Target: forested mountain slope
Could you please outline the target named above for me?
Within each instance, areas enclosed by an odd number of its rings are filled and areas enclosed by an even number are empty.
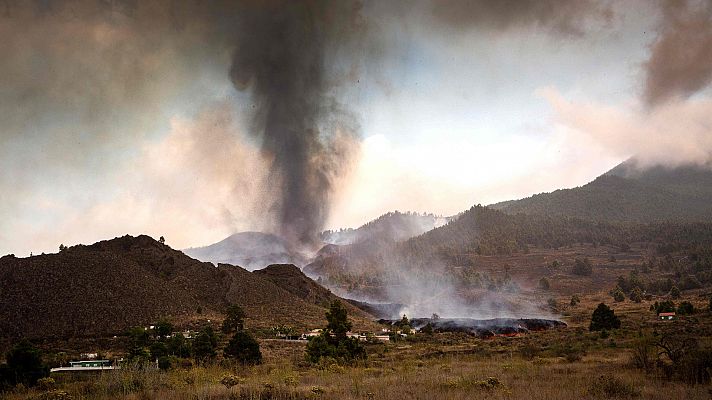
[[[597,221],[636,222],[658,222],[663,221],[686,222],[712,221],[712,169],[696,166],[686,166],[674,168],[658,167],[639,169],[633,159],[621,164],[589,183],[580,187],[539,194],[524,199],[507,201],[491,205],[491,207],[512,214],[521,213],[542,215],[575,217]]]

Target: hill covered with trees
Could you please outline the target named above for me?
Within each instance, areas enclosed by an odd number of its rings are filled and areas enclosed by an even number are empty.
[[[639,168],[635,160],[628,160],[587,184],[580,187],[539,194],[524,199],[507,201],[491,205],[491,207],[512,214],[520,213],[541,215],[574,217],[596,221],[635,222],[643,223],[668,221],[687,222],[712,221],[712,172],[709,168],[696,166],[684,166],[673,168],[659,166],[643,169]]]

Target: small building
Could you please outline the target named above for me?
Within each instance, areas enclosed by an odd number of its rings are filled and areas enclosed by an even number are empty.
[[[85,368],[90,367],[107,367],[111,365],[111,362],[108,360],[97,360],[93,359],[95,360],[72,361],[70,362],[70,366],[75,367],[81,367]]]
[[[83,360],[81,361],[71,361],[69,367],[52,368],[49,372],[84,372],[93,371],[112,370],[117,368],[112,366],[110,360]]]
[[[658,314],[659,319],[662,320],[672,320],[676,318],[676,313],[674,312],[662,312]]]

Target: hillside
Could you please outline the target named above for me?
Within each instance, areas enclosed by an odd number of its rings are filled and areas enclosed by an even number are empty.
[[[185,254],[205,262],[222,263],[241,266],[249,270],[259,269],[271,264],[287,263],[301,266],[306,263],[305,257],[291,247],[287,241],[275,235],[258,232],[243,232],[234,234],[219,242],[207,246],[187,249],[183,250]]]
[[[491,292],[518,293],[518,285],[510,279],[522,279],[536,286],[531,273],[538,273],[557,257],[562,257],[572,263],[576,257],[594,256],[601,261],[607,257],[628,258],[631,246],[638,246],[638,253],[653,257],[675,253],[680,255],[680,263],[690,270],[686,278],[683,274],[674,278],[684,287],[712,284],[712,276],[692,266],[702,257],[694,254],[706,252],[712,242],[712,223],[628,223],[598,222],[578,218],[520,214],[512,215],[483,206],[474,206],[443,226],[403,242],[384,247],[359,248],[362,244],[332,247],[304,269],[308,275],[321,277],[327,286],[350,297],[388,303],[402,303],[411,306],[425,303],[422,299],[428,299],[430,309],[462,310],[507,309],[512,310],[516,304],[499,304],[503,297],[500,293],[494,306],[480,299]],[[526,266],[520,270],[520,278],[508,272],[515,260],[525,260]],[[463,307],[440,307],[450,301],[456,302],[457,298],[465,299]],[[687,285],[686,280],[693,280],[697,284]],[[521,299],[515,296],[512,300],[521,304]]]
[[[512,214],[520,213],[541,215],[574,217],[599,221],[638,222],[638,223],[668,221],[685,222],[712,221],[712,169],[693,166],[669,168],[659,166],[640,170],[633,159],[621,164],[589,183],[580,187],[539,194],[524,199],[507,201],[491,205],[491,207]]]
[[[8,256],[0,258],[0,331],[3,337],[86,337],[118,334],[132,326],[150,324],[160,318],[166,318],[180,325],[201,318],[219,320],[228,304],[238,304],[246,310],[248,326],[268,328],[278,324],[287,324],[301,329],[323,325],[325,308],[296,296],[259,274],[251,273],[239,267],[222,264],[216,267],[209,263],[200,262],[146,236],[125,236],[87,246],[81,245],[71,247],[59,253],[23,258]],[[362,313],[353,319],[356,326],[371,325]]]
[[[351,244],[367,240],[390,241],[402,241],[421,234],[445,224],[451,218],[445,217],[440,217],[433,214],[422,213],[422,214],[409,212],[405,213],[394,211],[385,214],[355,229],[343,229],[336,231],[326,231],[321,234],[323,243],[340,245]]]
[[[305,301],[314,304],[326,307],[334,300],[343,300],[316,282],[306,276],[300,269],[293,265],[289,264],[275,264],[267,267],[261,270],[254,271],[253,274],[257,274],[269,280],[278,286]],[[363,312],[361,308],[354,306],[351,301],[342,302],[350,315],[359,315],[364,318],[370,318],[373,316]]]

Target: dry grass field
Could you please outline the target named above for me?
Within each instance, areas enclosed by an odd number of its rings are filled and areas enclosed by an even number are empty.
[[[556,331],[535,332],[517,337],[500,337],[485,340],[457,334],[419,335],[416,339],[383,345],[369,345],[369,360],[359,365],[347,366],[325,363],[314,366],[304,362],[304,343],[273,340],[260,341],[265,363],[251,368],[221,363],[173,369],[165,372],[150,368],[132,368],[81,377],[56,376],[55,392],[21,388],[4,395],[8,400],[32,398],[42,399],[61,398],[57,390],[66,392],[73,399],[381,399],[461,399],[465,398],[512,399],[640,398],[649,399],[708,399],[712,394],[708,385],[690,385],[664,377],[658,370],[646,371],[635,368],[631,361],[632,349],[641,336],[665,332],[683,332],[694,330],[703,344],[711,340],[712,316],[700,311],[695,316],[668,322],[657,321],[646,302],[638,304],[627,301],[613,305],[622,322],[622,327],[606,336],[586,329],[592,307],[607,295],[600,293],[583,296],[581,304],[568,309],[569,328]],[[234,386],[228,388],[219,382],[226,374],[238,377]],[[692,296],[691,300],[702,308],[702,299]]]

